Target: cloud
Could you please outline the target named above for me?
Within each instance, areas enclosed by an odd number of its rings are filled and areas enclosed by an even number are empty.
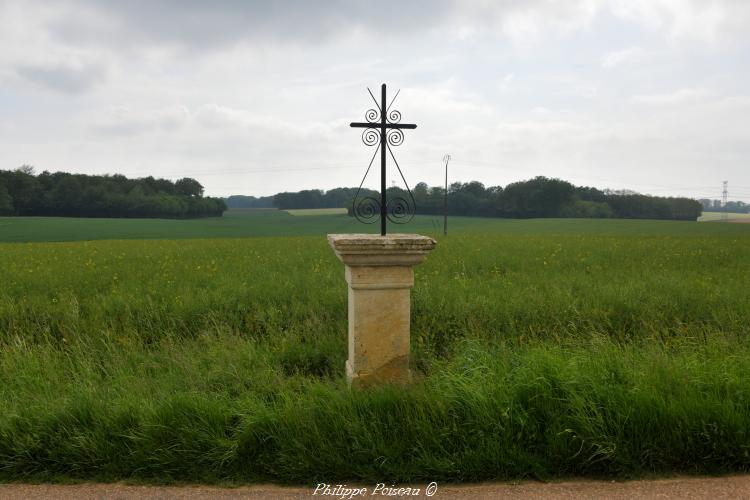
[[[498,89],[501,91],[508,91],[511,87],[511,85],[515,78],[515,73],[508,73],[502,77],[498,85]]]
[[[119,106],[114,106],[99,112],[93,112],[85,120],[96,133],[106,136],[117,136],[124,137],[156,132],[173,132],[179,130],[190,122],[191,118],[189,110],[184,106],[176,106],[151,109],[135,109],[131,107]]]
[[[214,49],[243,42],[263,44],[283,44],[318,43],[362,32],[396,35],[413,32],[417,18],[420,26],[430,26],[444,16],[450,3],[444,0],[418,0],[407,2],[392,1],[375,3],[361,0],[330,0],[323,2],[300,0],[267,1],[263,0],[217,0],[210,2],[195,0],[131,0],[127,2],[116,0],[75,0],[69,2],[71,15],[63,15],[51,26],[58,36],[73,43],[98,41],[120,44],[136,42],[148,44],[160,43],[171,44],[197,50]],[[106,29],[102,29],[102,19],[106,20]]]
[[[408,108],[412,112],[424,115],[432,114],[452,115],[456,113],[462,113],[468,115],[488,115],[492,113],[492,108],[478,101],[476,97],[461,92],[457,82],[450,80],[426,87],[404,89],[402,94],[408,98]]]
[[[88,91],[106,79],[106,68],[101,64],[71,65],[60,63],[54,64],[17,64],[14,69],[17,75],[28,81],[48,89],[64,93],[76,94]]]
[[[501,17],[499,24],[502,28],[503,33],[515,42],[534,42],[548,34],[569,33],[586,27],[590,25],[599,11],[601,2],[597,0],[572,0],[564,2],[537,1],[515,2],[511,4],[505,9],[497,9],[496,4],[488,4],[494,6],[495,16]],[[487,17],[483,16],[476,18],[480,20]],[[486,13],[491,19],[491,11]]]
[[[158,43],[196,50],[212,50],[241,43],[260,45],[281,44],[294,45],[323,43],[344,38],[373,38],[373,47],[377,44],[376,36],[405,39],[431,32],[441,32],[463,41],[500,34],[516,43],[535,42],[548,34],[567,33],[589,26],[601,9],[602,0],[567,0],[563,2],[544,0],[507,0],[501,3],[484,0],[383,0],[376,2],[365,0],[328,0],[323,2],[304,0],[215,0],[211,2],[196,0],[132,0],[125,2],[118,0],[62,0],[67,8],[58,10],[56,20],[49,23],[52,33],[66,42],[77,44],[104,43],[122,46],[136,42],[142,44]]]
[[[675,105],[693,103],[705,100],[713,95],[711,91],[701,88],[682,88],[669,93],[642,95],[633,96],[632,100],[637,103],[656,105]]]
[[[21,19],[35,18],[44,30],[60,41],[77,46],[107,46],[130,50],[137,47],[161,45],[197,51],[211,51],[244,43],[259,46],[318,44],[345,39],[371,40],[374,47],[377,37],[407,40],[430,33],[446,34],[461,42],[489,37],[503,37],[515,43],[537,43],[544,39],[589,29],[599,16],[609,13],[623,20],[672,37],[715,41],[729,38],[744,40],[750,20],[750,3],[743,0],[708,1],[702,0],[507,0],[500,2],[485,0],[382,0],[376,3],[368,0],[328,0],[323,2],[304,0],[216,0],[209,2],[198,0],[64,0],[34,3],[7,0],[6,15]]]
[[[739,0],[708,1],[704,0],[609,0],[609,6],[613,14],[619,18],[639,24],[653,31],[660,32],[673,39],[689,39],[713,43],[745,40],[750,19],[750,2]]]
[[[345,125],[345,121],[325,122],[316,122],[305,120],[288,121],[272,115],[261,115],[250,110],[229,107],[212,103],[199,106],[191,116],[199,126],[203,127],[203,131],[219,131],[234,130],[241,133],[246,133],[250,128],[257,133],[261,132],[271,135],[296,139],[307,138],[318,138],[331,135],[334,130]]]
[[[623,64],[630,64],[640,62],[644,57],[645,51],[639,47],[630,47],[625,49],[610,52],[605,55],[602,60],[602,67],[607,68],[613,68]]]
[[[590,173],[607,181],[621,174],[636,189],[638,176],[672,178],[734,178],[744,174],[750,139],[745,124],[750,102],[745,95],[750,72],[744,64],[750,49],[750,2],[707,0],[384,0],[164,1],[66,0],[0,0],[0,123],[6,124],[0,139],[0,162],[10,166],[29,161],[47,169],[103,169],[134,176],[194,171],[212,194],[271,194],[281,190],[348,185],[359,182],[369,156],[349,122],[360,119],[371,103],[365,87],[387,82],[390,90],[403,89],[396,105],[406,121],[419,124],[397,153],[408,180],[440,181],[439,161],[445,152],[485,161],[485,170],[455,169],[463,180],[477,179],[492,185],[542,173],[565,178],[571,173]],[[260,173],[259,169],[326,167],[330,162],[342,168],[283,175]],[[497,177],[498,166],[515,172],[512,178]]]

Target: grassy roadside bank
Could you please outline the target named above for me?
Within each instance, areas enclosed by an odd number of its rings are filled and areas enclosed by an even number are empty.
[[[544,341],[516,347],[462,342],[450,360],[435,361],[432,372],[407,390],[385,389],[373,392],[348,392],[341,377],[312,377],[298,373],[282,375],[277,368],[289,360],[283,349],[262,351],[251,341],[219,335],[184,342],[178,347],[166,340],[149,349],[111,349],[76,346],[66,352],[46,347],[6,350],[3,356],[3,379],[12,373],[16,381],[3,391],[4,414],[0,423],[0,479],[53,480],[59,479],[230,482],[277,481],[301,483],[333,480],[390,481],[466,481],[577,476],[635,477],[652,474],[739,472],[750,470],[750,382],[750,348],[734,339],[620,346],[603,336],[556,346]]]

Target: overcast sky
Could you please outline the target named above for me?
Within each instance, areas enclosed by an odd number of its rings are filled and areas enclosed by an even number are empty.
[[[372,153],[349,123],[362,120],[372,104],[367,87],[376,92],[382,82],[401,92],[395,105],[405,121],[419,124],[395,152],[409,183],[443,184],[442,155],[452,153],[449,179],[499,185],[539,175],[564,178],[574,183],[664,195],[720,198],[722,180],[729,180],[729,198],[750,201],[750,0],[486,0],[358,1],[354,0],[218,1],[177,0],[67,1],[0,0],[0,169],[11,169],[27,163],[39,170],[199,179],[209,195],[268,195],[281,191],[358,185]],[[377,176],[372,173],[366,185],[377,186]],[[398,179],[396,170],[389,170],[389,183]]]

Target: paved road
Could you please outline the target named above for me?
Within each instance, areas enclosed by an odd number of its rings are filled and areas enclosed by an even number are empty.
[[[619,500],[624,499],[712,499],[750,499],[750,475],[715,478],[682,478],[618,482],[596,481],[572,481],[549,483],[525,482],[517,484],[501,483],[489,483],[462,485],[439,485],[431,498],[448,499],[507,499],[511,500],[564,499],[580,500],[593,499]],[[172,486],[166,487],[125,485],[121,483],[109,484],[53,485],[0,484],[0,499],[46,499],[51,498],[64,500],[109,499],[211,499],[256,498],[291,499],[307,498],[336,499],[342,498],[333,483],[329,495],[314,494],[314,488],[287,487],[266,485],[226,488],[203,486]],[[366,494],[355,498],[418,498],[413,496],[397,496],[383,495],[381,490],[373,495],[374,485],[361,485],[348,488],[367,488]],[[421,489],[419,498],[426,498],[424,483],[411,486]]]

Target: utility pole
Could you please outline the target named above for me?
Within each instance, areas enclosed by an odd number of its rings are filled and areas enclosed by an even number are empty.
[[[442,158],[445,163],[445,182],[444,205],[444,235],[447,235],[447,230],[448,208],[448,164],[451,158],[451,154],[447,154]]]
[[[728,218],[727,212],[728,192],[727,185],[728,187],[728,181],[723,181],[722,202],[723,210],[722,217],[722,221],[726,221]]]

